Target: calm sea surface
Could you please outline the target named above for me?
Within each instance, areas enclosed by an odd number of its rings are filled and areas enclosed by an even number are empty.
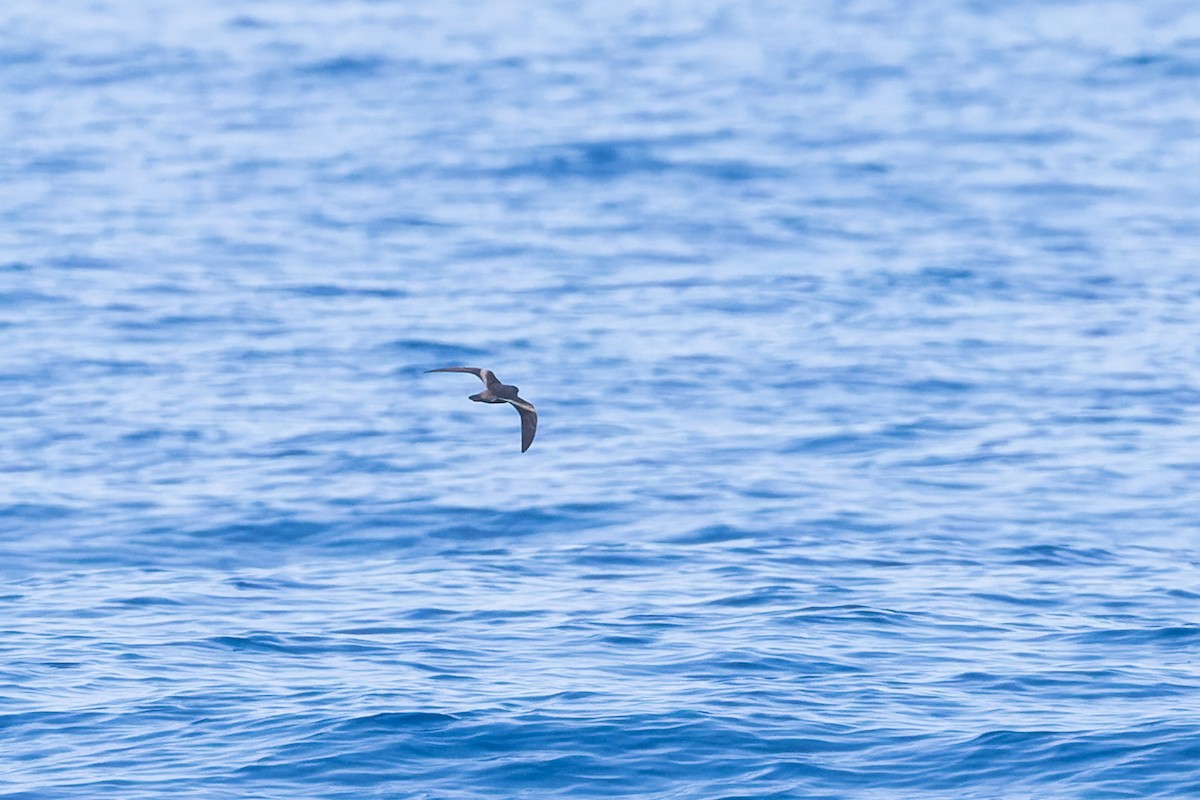
[[[15,0],[0,13],[0,796],[7,799],[581,798],[712,799],[1200,798],[1200,8],[1192,0],[1008,2],[488,2]],[[490,367],[538,406],[541,430],[525,455],[512,408],[469,403],[477,379],[422,371],[457,364]]]

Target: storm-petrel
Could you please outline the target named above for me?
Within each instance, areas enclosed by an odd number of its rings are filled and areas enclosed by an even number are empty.
[[[533,405],[527,401],[518,397],[518,387],[501,383],[492,370],[468,367],[447,367],[425,371],[428,372],[457,372],[474,374],[482,380],[485,385],[484,391],[468,397],[471,401],[495,404],[508,403],[516,408],[521,418],[522,434],[521,453],[525,452],[533,441],[537,426],[537,414]]]

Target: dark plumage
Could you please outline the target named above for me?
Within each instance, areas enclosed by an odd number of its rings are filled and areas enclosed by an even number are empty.
[[[468,398],[473,401],[496,404],[501,403],[508,403],[515,407],[521,417],[522,436],[521,453],[525,452],[533,441],[537,427],[537,414],[533,405],[518,396],[518,387],[501,383],[492,370],[468,367],[446,367],[426,371],[427,373],[436,372],[457,372],[473,374],[480,378],[485,386],[485,390]]]

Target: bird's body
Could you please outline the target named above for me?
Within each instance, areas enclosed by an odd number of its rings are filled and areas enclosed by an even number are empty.
[[[484,382],[485,390],[468,398],[473,401],[494,404],[508,403],[514,406],[520,415],[522,427],[522,441],[521,452],[525,452],[533,441],[537,426],[537,414],[533,405],[518,396],[518,387],[501,383],[492,370],[469,367],[446,367],[425,371],[429,372],[457,372],[474,374]]]

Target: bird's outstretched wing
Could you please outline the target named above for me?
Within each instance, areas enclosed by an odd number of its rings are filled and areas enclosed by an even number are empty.
[[[485,385],[489,388],[495,384],[499,384],[499,381],[491,370],[471,367],[447,367],[428,370],[425,373],[440,372],[453,372],[473,374],[481,379]]]
[[[514,400],[508,400],[517,410],[521,418],[522,436],[521,452],[524,453],[530,446],[536,433],[537,425],[537,414],[533,405],[522,399],[518,398]]]

